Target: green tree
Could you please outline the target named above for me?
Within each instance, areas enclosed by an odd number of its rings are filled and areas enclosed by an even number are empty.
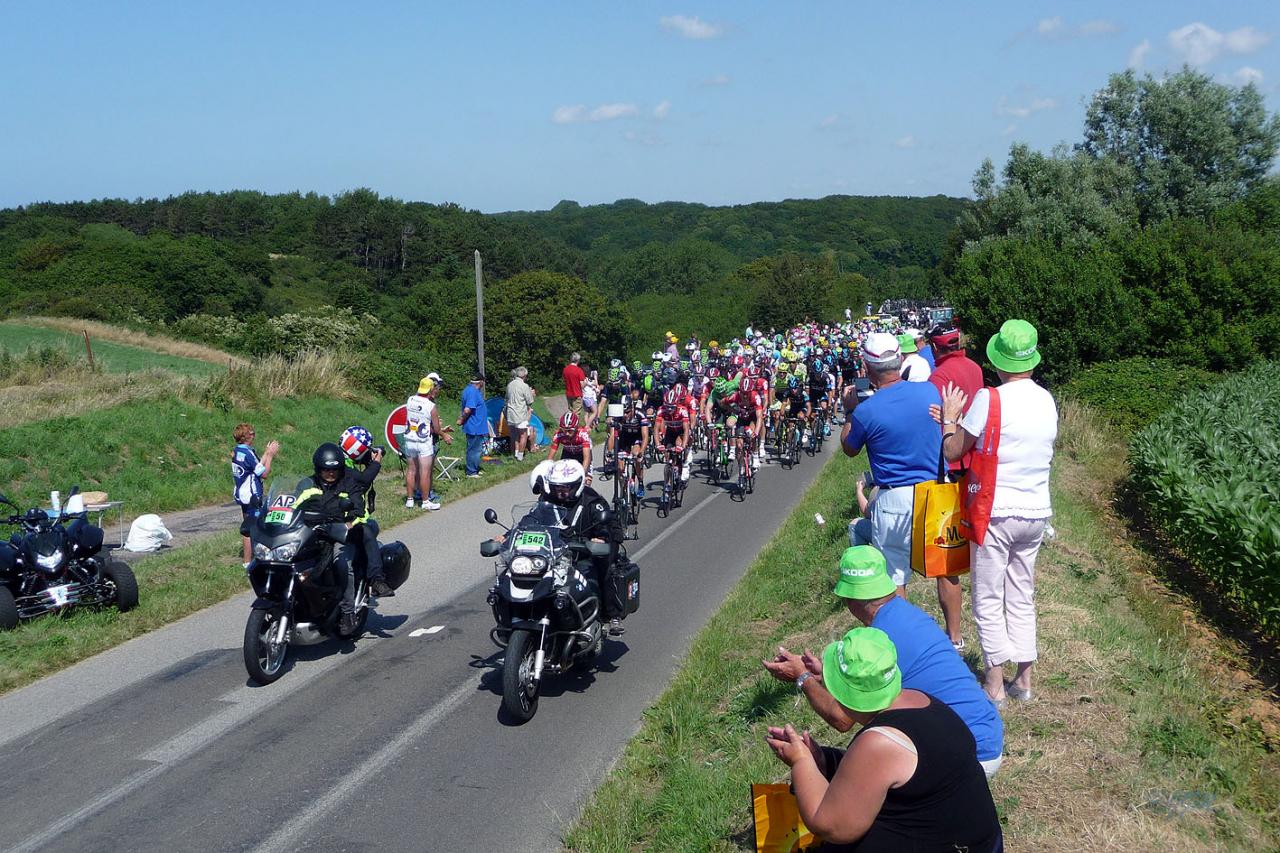
[[[785,328],[806,319],[827,319],[830,312],[830,297],[835,281],[834,271],[828,263],[789,253],[781,256],[762,258],[741,267],[736,274],[751,294],[751,320],[763,328]]]

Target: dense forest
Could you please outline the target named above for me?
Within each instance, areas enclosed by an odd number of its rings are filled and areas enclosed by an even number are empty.
[[[729,207],[626,201],[584,208],[567,201],[548,212],[487,215],[453,206],[406,202],[361,189],[329,197],[314,194],[190,193],[165,199],[44,203],[0,211],[0,311],[6,314],[46,313],[164,327],[168,332],[250,354],[340,343],[370,353],[371,371],[391,370],[378,362],[430,359],[461,367],[474,351],[473,251],[482,252],[488,292],[485,310],[514,322],[491,323],[486,335],[493,351],[546,374],[570,347],[581,346],[597,357],[646,351],[664,329],[724,336],[752,319],[779,324],[906,292],[924,295],[964,200],[945,198],[831,198]]]

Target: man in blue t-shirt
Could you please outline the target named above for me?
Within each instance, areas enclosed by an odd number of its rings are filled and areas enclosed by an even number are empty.
[[[481,475],[480,465],[482,452],[489,433],[488,419],[483,392],[485,377],[477,372],[470,383],[463,389],[461,401],[462,412],[456,424],[462,428],[466,436],[466,455],[465,459],[466,477],[477,478]]]
[[[965,723],[975,738],[977,757],[989,779],[996,772],[1002,760],[1003,725],[996,708],[942,630],[929,615],[897,595],[894,583],[887,575],[884,557],[872,545],[850,547],[843,552],[840,564],[840,578],[833,592],[844,600],[849,613],[861,623],[884,631],[895,644],[903,688],[923,691],[949,706]],[[795,655],[781,646],[775,659],[763,664],[779,680],[793,681],[819,715],[838,731],[849,731],[856,722],[823,685],[821,656],[806,650],[803,655]]]

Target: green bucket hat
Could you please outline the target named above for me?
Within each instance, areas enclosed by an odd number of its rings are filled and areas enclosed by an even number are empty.
[[[887,708],[901,691],[901,673],[898,668],[896,648],[887,635],[879,629],[868,627],[859,627],[850,631],[841,639],[827,646],[823,655],[823,684],[836,700],[849,709],[862,712],[875,712]]]
[[[897,336],[902,354],[908,354],[917,352],[918,348],[915,339],[911,336],[907,334],[901,334]]]
[[[839,564],[840,578],[833,591],[836,595],[843,598],[861,600],[872,600],[896,593],[896,586],[887,574],[886,561],[882,553],[872,545],[860,545],[846,548],[843,553]]]
[[[990,338],[987,347],[988,360],[997,368],[1007,373],[1019,373],[1031,370],[1041,362],[1041,355],[1038,351],[1038,333],[1034,326],[1027,321],[1016,319],[1012,319],[1005,322],[997,333]]]

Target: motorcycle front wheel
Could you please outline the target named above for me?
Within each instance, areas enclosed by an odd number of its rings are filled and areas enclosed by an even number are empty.
[[[276,643],[275,638],[279,623],[279,612],[255,609],[250,612],[246,625],[243,643],[243,656],[248,675],[257,684],[266,685],[274,682],[283,674],[288,645],[287,636],[284,642]]]
[[[539,684],[533,678],[534,662],[538,646],[537,638],[532,632],[519,630],[512,633],[506,651],[503,670],[503,709],[518,723],[528,722],[535,715],[538,705]]]

